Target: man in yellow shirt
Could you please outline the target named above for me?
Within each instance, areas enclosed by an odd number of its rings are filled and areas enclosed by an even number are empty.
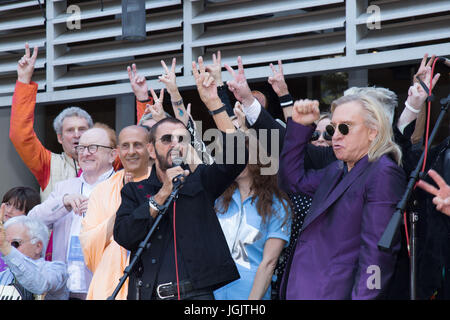
[[[128,251],[116,243],[113,238],[113,230],[116,212],[121,203],[121,188],[128,182],[132,181],[137,182],[148,178],[151,169],[149,149],[149,136],[146,128],[139,126],[134,125],[123,128],[119,134],[118,153],[124,169],[117,172],[107,180],[99,184],[90,195],[87,212],[82,222],[82,228],[79,236],[86,264],[93,273],[93,277],[87,295],[87,300],[105,300],[112,294],[123,274],[123,270],[129,264]],[[125,300],[128,292],[128,279],[119,292],[116,298]]]

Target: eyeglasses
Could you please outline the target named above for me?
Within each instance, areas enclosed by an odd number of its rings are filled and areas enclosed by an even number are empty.
[[[315,141],[318,140],[323,134],[323,138],[328,141],[330,141],[332,140],[332,136],[327,133],[329,132],[325,131],[321,132],[316,130],[317,131],[314,131],[311,137],[311,141]]]
[[[165,145],[171,144],[175,137],[176,138],[178,143],[187,143],[188,141],[188,137],[185,135],[180,135],[164,134],[166,135],[162,135],[158,140],[159,140]]]
[[[344,135],[346,135],[349,133],[349,129],[350,125],[345,123],[340,123],[337,127],[340,133]],[[326,131],[331,137],[334,135],[335,131],[335,125],[330,124],[326,126]]]
[[[86,146],[80,145],[79,145],[75,147],[75,151],[79,154],[82,154],[87,147],[88,152],[92,154],[96,153],[98,151],[98,147],[108,148],[110,149],[114,149],[114,148],[107,146],[100,145],[94,144]]]

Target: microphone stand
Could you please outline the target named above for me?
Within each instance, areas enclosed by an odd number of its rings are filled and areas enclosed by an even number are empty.
[[[402,198],[398,203],[395,211],[378,243],[378,247],[380,250],[390,252],[392,249],[393,242],[397,235],[402,217],[402,212],[404,212],[415,185],[419,178],[420,171],[425,157],[425,149],[420,158],[414,171],[410,175],[408,184],[405,192]],[[416,228],[419,217],[418,212],[411,212],[410,214],[411,232],[412,230],[411,238],[410,257],[411,255],[410,270],[410,291],[411,300],[416,300],[416,282],[417,260],[416,250],[417,248],[417,228]],[[448,97],[440,100],[441,106],[441,110],[437,120],[428,141],[427,150],[429,150],[441,123],[450,104],[450,93]]]
[[[140,258],[145,249],[147,249],[151,246],[149,240],[157,227],[160,221],[166,212],[171,202],[178,197],[178,193],[181,188],[183,183],[181,179],[178,176],[173,179],[173,186],[172,191],[165,203],[163,208],[158,214],[156,219],[143,241],[139,244],[138,249],[129,264],[124,270],[124,275],[119,279],[119,283],[110,297],[107,298],[107,300],[114,300],[125,282],[129,276],[135,265]],[[139,290],[137,294],[139,301]]]

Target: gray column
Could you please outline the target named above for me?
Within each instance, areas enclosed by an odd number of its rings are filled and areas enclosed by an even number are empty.
[[[368,86],[368,69],[359,69],[357,70],[352,70],[348,72],[348,87],[364,87]]]
[[[117,134],[125,127],[131,125],[136,124],[136,105],[135,98],[134,94],[124,94],[126,95],[121,95],[116,98],[116,108],[115,125],[115,129]]]

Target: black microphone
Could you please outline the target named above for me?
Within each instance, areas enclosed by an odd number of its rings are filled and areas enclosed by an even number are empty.
[[[183,165],[183,159],[180,155],[179,151],[178,150],[178,154],[175,155],[174,153],[171,154],[172,160],[172,167],[181,166]],[[183,180],[180,178],[184,178],[186,176],[182,174],[180,174],[178,175],[172,179],[172,183],[177,186],[183,183]]]

